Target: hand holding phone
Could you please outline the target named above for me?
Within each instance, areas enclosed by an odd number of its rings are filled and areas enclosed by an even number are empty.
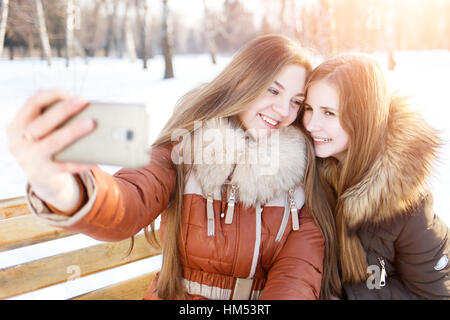
[[[7,134],[9,150],[23,170],[29,183],[37,195],[46,202],[63,211],[69,211],[77,203],[79,196],[79,191],[73,176],[90,169],[93,164],[110,164],[133,168],[144,166],[150,161],[147,151],[148,114],[144,105],[128,104],[121,104],[89,103],[82,99],[74,97],[59,89],[42,90],[31,96],[17,112],[7,128]],[[48,110],[51,105],[53,110]]]
[[[91,133],[95,128],[94,121],[87,119],[62,127],[62,124],[85,108],[89,104],[82,99],[70,96],[67,92],[57,89],[50,90],[41,90],[27,99],[25,103],[17,112],[7,128],[8,147],[10,152],[23,170],[29,183],[36,194],[42,199],[62,211],[70,211],[78,201],[80,195],[80,191],[73,175],[90,170],[93,165],[80,163],[58,162],[53,160],[53,155],[84,136]],[[62,103],[60,107],[43,114],[43,110],[58,102]]]

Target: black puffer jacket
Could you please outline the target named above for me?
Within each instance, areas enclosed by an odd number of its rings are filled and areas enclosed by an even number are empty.
[[[356,234],[366,254],[369,278],[367,281],[355,284],[344,283],[344,288],[348,299],[450,299],[450,263],[448,263],[450,251],[449,228],[433,211],[433,198],[429,191],[428,181],[441,144],[435,130],[430,127],[417,112],[410,110],[408,106],[399,104],[391,107],[389,118],[389,130],[384,141],[379,141],[383,148],[371,167],[359,182],[346,190],[340,197],[344,222],[348,230]],[[333,172],[333,168],[324,163],[323,168],[326,177],[330,183],[336,185],[337,172]],[[385,286],[380,286],[383,272],[385,272]]]
[[[428,195],[420,202],[415,209],[397,217],[388,223],[377,226],[366,226],[360,229],[358,233],[361,243],[366,253],[368,263],[372,276],[364,283],[343,285],[348,299],[384,299],[450,299],[450,272],[448,260],[450,247],[449,238],[449,228],[434,214],[432,204],[432,196]],[[383,273],[383,266],[386,274],[384,287],[380,285]]]

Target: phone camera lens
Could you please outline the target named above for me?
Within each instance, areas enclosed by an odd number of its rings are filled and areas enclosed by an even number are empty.
[[[126,139],[128,140],[132,140],[134,135],[134,132],[131,130],[127,130],[126,135]]]

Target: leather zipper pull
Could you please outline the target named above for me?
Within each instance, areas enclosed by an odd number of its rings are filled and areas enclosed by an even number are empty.
[[[215,226],[214,219],[214,213],[213,198],[211,193],[208,193],[207,196],[207,205],[206,203],[207,209],[207,235],[210,236],[214,236],[215,230],[214,231]]]
[[[296,204],[294,200],[293,194],[293,190],[291,188],[288,192],[290,205],[290,209],[292,218],[292,229],[295,231],[299,230],[299,225],[298,210]]]
[[[236,187],[235,185],[231,185],[231,189],[227,204],[227,210],[225,220],[225,224],[231,224],[233,220],[235,203],[236,197]]]

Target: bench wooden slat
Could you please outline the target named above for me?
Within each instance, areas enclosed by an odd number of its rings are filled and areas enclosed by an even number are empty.
[[[30,262],[20,265],[9,267],[4,269],[0,269],[0,299],[13,296],[35,290],[69,280],[73,274],[71,270],[79,271],[79,276],[84,276],[135,261],[160,254],[160,250],[151,248],[146,241],[144,234],[136,236],[134,247],[130,255],[126,257],[125,256],[130,246],[130,239],[117,242],[104,243],[86,248]]]
[[[0,221],[0,252],[47,241],[69,236],[77,233],[67,231],[50,226],[38,220],[37,216],[31,215],[22,216],[1,220]]]
[[[103,288],[90,292],[86,294],[75,297],[73,300],[142,300],[151,282],[157,274],[157,271],[150,273],[146,274]]]
[[[26,215],[31,213],[27,204],[25,197],[21,196],[23,197],[19,197],[13,198],[0,200],[0,220],[18,216]]]

